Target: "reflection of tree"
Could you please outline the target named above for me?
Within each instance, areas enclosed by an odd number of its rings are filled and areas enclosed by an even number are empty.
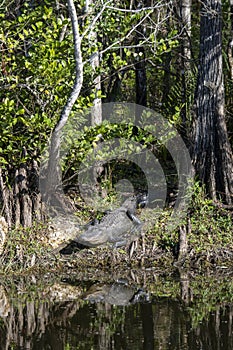
[[[174,283],[173,287],[178,287],[173,294],[163,278],[163,295],[167,292],[167,296],[162,296],[159,277],[156,286],[158,294],[154,294],[152,302],[147,300],[137,303],[133,296],[138,295],[138,289],[134,285],[115,282],[106,284],[99,282],[90,286],[90,281],[86,283],[77,281],[71,285],[63,283],[55,283],[51,286],[44,287],[35,285],[31,295],[26,293],[28,280],[18,282],[13,294],[9,287],[0,286],[0,329],[1,349],[9,349],[14,344],[15,348],[44,350],[49,348],[58,350],[67,348],[88,349],[92,348],[97,349],[115,350],[124,349],[143,349],[149,350],[155,348],[168,350],[179,349],[195,350],[200,348],[207,349],[233,349],[232,327],[233,315],[233,305],[229,303],[223,303],[211,309],[210,303],[206,312],[206,305],[198,305],[197,292],[192,280],[188,274],[180,271],[181,278]],[[195,308],[202,315],[201,322],[194,324],[195,315],[189,311]],[[221,294],[217,292],[217,300],[221,297],[226,301],[227,294]],[[17,294],[19,299],[14,299]],[[8,294],[14,297],[9,298]],[[190,294],[191,288],[193,296]]]
[[[152,304],[150,303],[146,303],[140,305],[142,321],[143,333],[144,338],[143,349],[147,350],[151,350],[154,349],[154,328],[153,315],[153,311]]]
[[[193,328],[189,336],[189,344],[196,343],[197,348],[206,348],[216,350],[224,349],[228,350],[233,349],[232,319],[233,311],[233,305],[226,305],[225,307],[219,308],[210,314],[208,320],[204,320],[197,328]]]
[[[187,314],[185,314],[183,309],[182,304],[177,301],[171,300],[168,298],[161,298],[154,306],[154,326],[155,342],[155,346],[159,349],[180,349],[184,344],[184,339],[187,334],[187,326],[189,319]]]
[[[111,349],[111,341],[112,335],[115,331],[115,327],[116,327],[119,321],[119,317],[118,320],[114,318],[114,312],[112,312],[112,308],[110,304],[103,303],[99,303],[96,305],[97,313],[100,317],[101,316],[98,323],[98,327],[97,325],[99,335],[98,338],[98,348],[101,349]],[[111,328],[111,325],[114,325],[114,328]],[[124,321],[124,319],[121,320]]]
[[[24,349],[32,349],[35,339],[41,339],[46,332],[47,327],[56,327],[61,324],[66,326],[70,318],[72,318],[79,308],[80,307],[80,303],[76,301],[62,301],[57,304],[56,297],[60,297],[62,300],[62,287],[58,289],[60,285],[56,284],[44,291],[45,295],[45,298],[40,300],[38,296],[33,301],[29,295],[27,295],[23,298],[18,300],[9,301],[5,288],[0,285],[0,314],[3,324],[0,328],[1,349],[10,349],[12,344],[14,344]],[[67,294],[70,294],[70,286],[63,286],[63,297],[67,298]],[[80,293],[80,289],[76,286],[76,298]],[[25,290],[25,286],[21,284],[18,290]]]
[[[182,268],[179,272],[180,276],[180,296],[182,300],[185,304],[189,304],[192,300],[192,292],[190,287],[190,283],[187,271],[183,271]]]

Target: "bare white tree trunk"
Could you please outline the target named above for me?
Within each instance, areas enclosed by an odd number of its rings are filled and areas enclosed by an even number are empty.
[[[101,91],[101,76],[99,75],[97,75],[93,81],[95,98],[94,97],[92,112],[92,126],[101,124],[102,120],[102,101],[100,97],[98,97],[98,92]],[[100,62],[99,53],[98,51],[91,56],[90,61],[94,74],[96,70],[100,65]]]
[[[68,4],[69,14],[71,19],[73,36],[74,46],[74,52],[76,69],[75,74],[75,80],[73,88],[70,96],[65,106],[64,107],[59,120],[56,125],[52,135],[50,147],[49,159],[48,168],[46,174],[46,180],[45,192],[48,200],[51,200],[51,196],[56,192],[61,193],[61,189],[55,188],[57,184],[61,184],[61,176],[59,163],[60,155],[61,136],[61,132],[67,121],[73,106],[77,99],[80,93],[81,88],[83,83],[83,65],[81,47],[81,38],[79,32],[79,28],[76,10],[73,0],[68,0]]]
[[[182,64],[181,70],[182,78],[182,102],[185,103],[181,113],[184,126],[186,130],[187,115],[189,108],[187,104],[188,98],[188,78],[190,71],[191,65],[190,67],[191,57],[191,47],[190,43],[191,35],[191,12],[192,0],[181,0],[180,7],[181,25],[182,25],[181,29],[182,35],[182,50],[181,54],[182,54],[181,60]]]
[[[185,64],[189,66],[190,61],[191,57],[190,36],[191,38],[191,12],[192,0],[181,0],[181,9],[182,29],[184,33],[182,37],[183,45],[183,53]]]
[[[93,86],[95,97],[93,102],[92,115],[92,121],[91,119],[92,126],[101,124],[102,122],[102,102],[100,97],[98,97],[98,92],[101,91],[101,77],[102,76],[98,75],[94,78],[93,82]],[[90,63],[93,70],[93,74],[95,74],[97,69],[100,65],[100,54],[98,51],[94,52],[90,58]],[[96,31],[91,28],[88,36],[89,42],[93,45],[97,47],[97,40],[98,40]],[[90,15],[91,15],[93,0],[86,0],[85,8],[85,12]]]
[[[79,32],[79,28],[76,10],[73,0],[68,0],[68,4],[69,14],[71,19],[74,45],[74,52],[76,69],[75,74],[75,82],[70,96],[61,114],[61,116],[55,128],[55,132],[59,131],[63,128],[67,121],[70,114],[71,110],[79,95],[83,82],[83,65],[81,47],[81,38]]]

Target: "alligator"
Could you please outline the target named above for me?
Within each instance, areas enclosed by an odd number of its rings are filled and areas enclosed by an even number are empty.
[[[104,216],[100,222],[96,222],[93,224],[89,225],[85,231],[72,240],[76,243],[85,247],[96,247],[96,246],[108,244],[115,248],[128,245],[138,238],[141,234],[142,222],[136,217],[135,212],[137,207],[140,207],[140,203],[142,202],[144,207],[145,198],[142,201],[141,197],[132,196],[125,200],[121,207],[109,212]]]
[[[122,280],[118,280],[112,284],[104,284],[98,283],[91,286],[83,296],[83,300],[87,300],[91,303],[100,303],[98,302],[106,303],[112,305],[124,306],[140,302],[148,302],[150,299],[150,295],[142,289],[135,286],[129,285],[127,281]]]

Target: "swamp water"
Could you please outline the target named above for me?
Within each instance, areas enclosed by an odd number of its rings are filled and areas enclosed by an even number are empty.
[[[85,275],[76,274],[72,271],[59,277],[49,274],[39,278],[34,276],[9,279],[5,278],[1,280],[0,293],[0,349],[50,349],[55,350],[72,349],[117,350],[154,349],[165,350],[169,349],[206,350],[233,350],[233,283],[232,274],[227,270],[222,270],[220,274],[200,275],[179,271],[170,274],[153,271],[130,271],[122,273],[118,272],[110,275],[97,271],[90,271]]]

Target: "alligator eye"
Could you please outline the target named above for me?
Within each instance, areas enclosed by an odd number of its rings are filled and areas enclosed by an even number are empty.
[[[142,208],[146,207],[146,206],[148,203],[148,195],[146,194],[141,194],[143,195],[139,195],[137,199],[137,206],[138,208]]]

